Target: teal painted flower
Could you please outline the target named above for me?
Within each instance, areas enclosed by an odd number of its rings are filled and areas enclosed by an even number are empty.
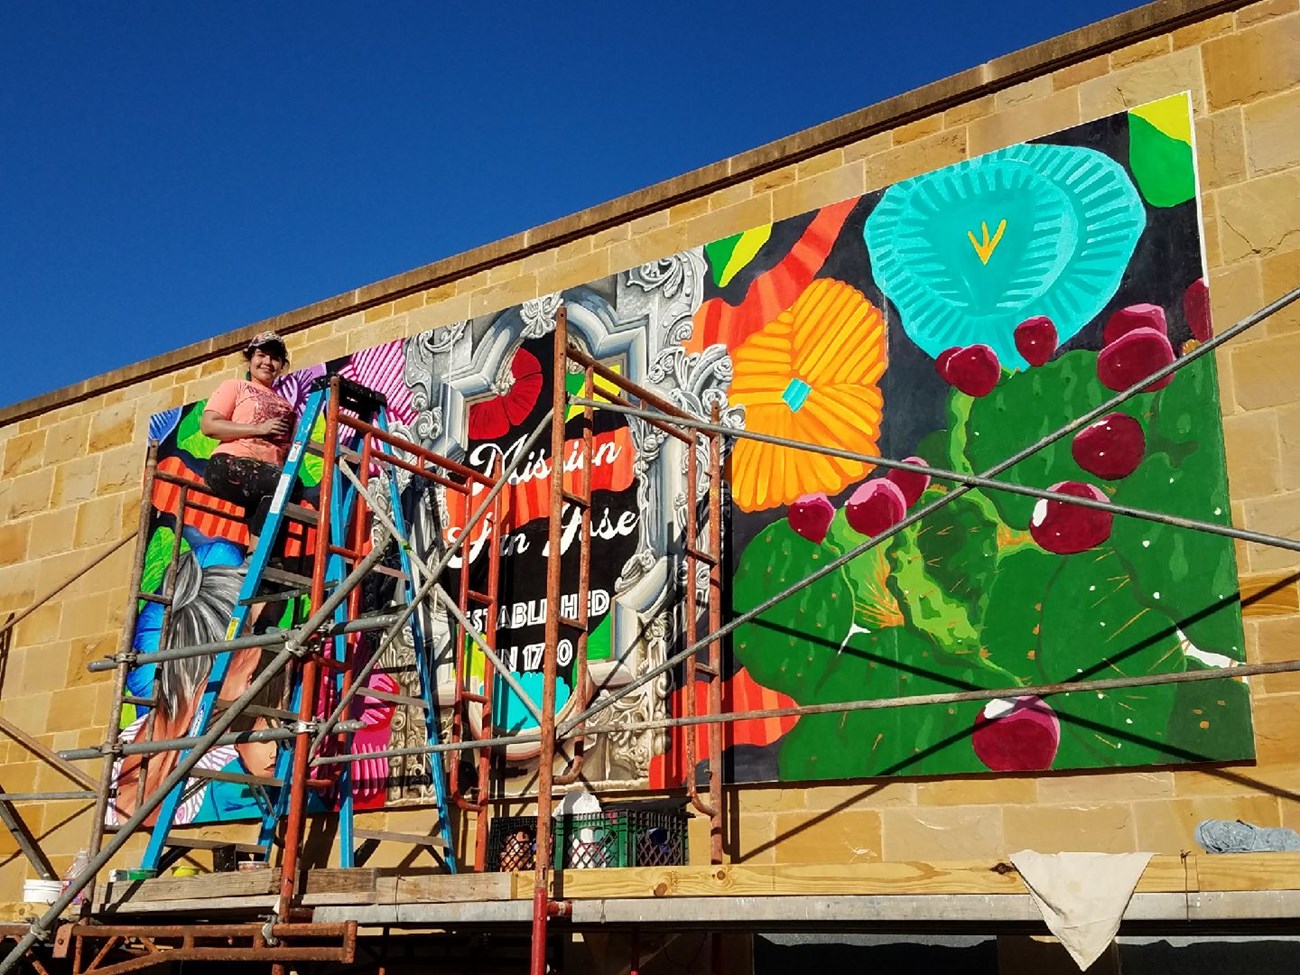
[[[1017,145],[891,186],[867,220],[864,233],[876,282],[898,309],[906,334],[932,357],[951,347],[983,343],[993,347],[1004,366],[1026,366],[1012,339],[1016,324],[1040,314],[1051,318],[1063,344],[1103,309],[1118,287],[1145,224],[1144,205],[1121,165],[1092,149],[1050,145]]]

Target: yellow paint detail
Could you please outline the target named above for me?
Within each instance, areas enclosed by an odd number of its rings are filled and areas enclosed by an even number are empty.
[[[771,223],[744,232],[736,244],[726,265],[723,269],[719,279],[719,286],[725,287],[743,267],[749,263],[771,236]]]
[[[1180,93],[1130,110],[1130,114],[1140,117],[1169,138],[1189,144],[1192,138],[1191,114],[1186,93]]]
[[[1007,220],[1001,220],[993,237],[990,239],[987,223],[982,221],[981,226],[982,240],[978,240],[972,231],[968,231],[968,237],[982,264],[987,265],[991,257],[1001,240],[1006,228]]]
[[[582,397],[604,402],[610,402],[609,395],[619,395],[619,389],[613,382],[600,375],[593,374],[593,384],[595,388],[595,393],[585,387],[582,391]],[[570,405],[566,411],[566,422],[574,417],[582,414],[584,408],[576,405]],[[621,375],[621,365],[610,365],[611,371]]]

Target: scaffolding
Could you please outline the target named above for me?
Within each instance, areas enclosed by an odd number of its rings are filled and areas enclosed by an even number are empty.
[[[177,960],[250,960],[282,966],[295,961],[353,961],[359,923],[315,920],[300,867],[308,788],[363,759],[448,755],[448,796],[475,826],[474,873],[484,871],[494,750],[527,741],[538,746],[536,843],[529,911],[531,975],[546,972],[550,920],[593,918],[580,899],[583,889],[601,890],[598,877],[559,884],[552,871],[554,791],[581,777],[586,738],[612,732],[592,725],[593,717],[672,670],[682,673],[684,714],[619,724],[619,732],[682,729],[687,758],[685,792],[696,810],[709,820],[709,857],[718,883],[730,882],[724,854],[725,798],[719,765],[725,724],[752,719],[902,707],[1222,679],[1225,673],[1206,670],[727,712],[720,697],[724,639],[733,631],[974,489],[1004,491],[1299,552],[1299,540],[1011,483],[999,476],[1049,445],[1093,423],[1154,383],[1218,349],[1300,298],[1299,287],[981,474],[861,454],[724,426],[715,405],[707,417],[692,415],[598,361],[569,339],[565,307],[558,308],[554,333],[552,406],[512,461],[484,475],[332,407],[324,445],[326,465],[351,484],[366,516],[353,523],[350,552],[331,551],[323,524],[317,524],[311,614],[293,629],[194,647],[162,649],[151,660],[214,655],[257,646],[272,658],[239,698],[223,707],[202,734],[162,741],[120,742],[115,719],[103,747],[41,756],[85,788],[75,796],[95,798],[90,861],[45,913],[21,931],[0,929],[16,943],[0,964],[0,975],[14,969],[36,946],[54,940],[55,957],[73,956],[77,973],[135,970]],[[113,925],[100,915],[92,893],[79,920],[60,924],[61,917],[170,793],[183,783],[206,751],[219,743],[292,739],[293,761],[273,908],[263,922]],[[687,571],[680,648],[618,689],[595,688],[587,655],[594,417],[597,409],[634,417],[683,445],[688,503],[679,558]],[[953,484],[952,489],[744,612],[724,619],[722,600],[724,457],[727,443],[743,438],[918,473]],[[362,631],[383,630],[384,647],[422,606],[444,611],[451,620],[455,687],[447,740],[359,755],[348,750],[347,708],[382,653],[361,667],[342,666],[340,695],[327,714],[305,694],[291,728],[231,733],[231,725],[281,671],[297,668],[310,688],[335,642]],[[455,598],[439,580],[482,521],[490,534],[501,530],[501,490],[549,430],[553,468],[549,486],[547,594],[540,703],[531,698],[495,649],[501,546],[492,542],[486,592],[475,591],[463,570]],[[386,514],[369,481],[371,467],[384,463],[453,491],[478,501],[462,530],[431,565],[410,544],[397,510]],[[152,755],[178,751],[178,763],[114,833],[104,832],[116,760],[127,754]],[[136,540],[135,581],[119,652],[90,669],[114,671],[114,719],[126,702],[126,674],[139,658],[131,645],[154,481],[161,477],[152,448],[146,468],[140,528],[90,565]],[[360,615],[357,587],[383,559],[391,539],[402,548],[414,595],[399,613]],[[561,546],[566,510],[579,511],[580,570],[576,617],[563,616]],[[507,684],[539,725],[536,733],[502,734],[491,721],[495,680]],[[575,643],[575,709],[563,722],[556,719],[558,648],[567,633]],[[560,473],[566,446],[566,418],[575,407],[583,415],[582,474],[573,488]],[[1234,665],[1232,677],[1300,671],[1300,660]],[[466,687],[466,650],[471,645],[484,655],[487,677],[480,692]],[[346,553],[352,568],[327,594],[322,583],[326,560]],[[697,923],[717,933],[728,925],[725,917],[697,906]],[[336,455],[340,428],[362,437],[362,449]],[[0,795],[0,813],[11,813],[16,802],[54,798],[47,794]],[[105,763],[98,783],[68,763],[89,758]],[[708,779],[702,790],[695,776],[696,756],[707,741]],[[571,368],[584,374],[581,395],[567,393],[564,378]],[[473,785],[463,785],[456,755],[471,753]],[[24,849],[40,874],[53,873],[40,851]],[[480,911],[481,920],[522,920],[520,913]],[[189,492],[203,486],[181,480],[181,525]],[[432,669],[421,675],[433,715]],[[472,624],[470,606],[485,610],[482,630]],[[703,606],[695,585],[702,568],[706,580]],[[696,710],[699,683],[705,684],[703,713]],[[480,712],[477,732],[468,717],[471,706]],[[20,616],[0,629],[6,640]],[[0,724],[0,730],[20,740],[21,732]],[[129,960],[111,961],[125,946]],[[170,589],[155,598],[169,606]],[[610,917],[602,900],[599,921]]]

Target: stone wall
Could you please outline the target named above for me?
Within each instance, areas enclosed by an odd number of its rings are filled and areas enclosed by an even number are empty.
[[[238,350],[251,332],[270,326],[289,334],[294,366],[304,366],[571,286],[763,223],[796,214],[997,148],[1184,90],[1192,91],[1214,317],[1220,330],[1300,282],[1300,0],[1252,3],[1168,0],[1075,32],[712,166],[483,248],[0,411],[0,615],[26,607],[136,527],[148,416],[200,398],[239,366]],[[735,791],[729,855],[757,863],[995,857],[1021,848],[1175,852],[1193,847],[1192,831],[1199,819],[1219,817],[1300,827],[1300,676],[1280,675],[1252,681],[1258,764],[1217,769],[969,778]],[[130,545],[53,597],[17,627],[0,686],[0,714],[55,749],[100,743],[110,707],[110,675],[90,675],[85,662],[114,653],[128,595]],[[1294,537],[1300,530],[1300,439],[1300,311],[1297,305],[1220,352],[1219,363],[1235,524]],[[1293,659],[1300,636],[1299,557],[1285,551],[1242,545],[1239,553],[1250,661]],[[89,836],[88,806],[57,802],[20,809],[61,870]],[[0,736],[0,784],[9,792],[69,789],[71,784],[16,743]],[[0,835],[0,900],[14,899],[29,868],[7,835]],[[414,831],[421,816],[409,810],[393,814],[391,828]],[[708,848],[701,828],[692,833],[697,856]]]

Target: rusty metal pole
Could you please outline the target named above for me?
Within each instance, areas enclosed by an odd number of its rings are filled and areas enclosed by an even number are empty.
[[[709,574],[708,624],[710,633],[717,633],[723,622],[722,593],[722,443],[719,434],[709,436],[709,457],[708,514],[709,552],[712,557]],[[708,736],[710,752],[709,804],[712,811],[710,831],[711,863],[723,863],[723,724],[715,722],[710,724]],[[716,716],[722,713],[723,656],[721,638],[716,638],[709,643],[708,656],[713,678],[708,690],[710,714]],[[711,409],[711,420],[716,425],[720,420],[720,406],[715,400]]]
[[[289,785],[290,795],[284,833],[279,896],[275,908],[276,917],[287,918],[296,891],[298,862],[304,829],[309,754],[312,736],[311,725],[314,715],[316,690],[320,669],[318,647],[308,653],[302,663],[300,674],[299,729],[294,744],[293,764]],[[336,464],[339,420],[339,379],[334,375],[330,383],[324,440],[311,599],[312,607],[321,607],[325,600],[325,577],[330,550],[332,490]]]
[[[533,912],[530,975],[545,975],[551,863],[551,826],[555,739],[555,694],[562,580],[562,544],[564,499],[563,470],[567,361],[567,311],[562,303],[557,312],[552,370],[553,388],[550,487],[550,518],[548,527],[546,616],[543,657],[543,691],[541,704]]]

